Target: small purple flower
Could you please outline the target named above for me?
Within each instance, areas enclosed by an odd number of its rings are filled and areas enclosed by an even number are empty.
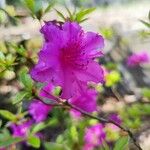
[[[40,122],[45,120],[49,112],[52,108],[52,106],[49,106],[45,104],[38,100],[34,100],[30,105],[29,108],[29,112],[32,116],[33,118],[36,122]]]
[[[106,135],[103,129],[103,125],[101,124],[97,124],[92,126],[91,126],[86,129],[84,138],[85,144],[84,149],[85,150],[92,150],[92,147],[93,145],[93,148],[97,146],[103,145],[102,144],[105,139]],[[91,147],[91,149],[88,149],[88,146],[87,149],[85,149],[85,147],[88,145]]]
[[[29,121],[25,121],[18,124],[15,124],[15,123],[10,126],[11,129],[14,137],[26,137],[27,136],[29,131],[32,124],[32,122],[30,119]]]
[[[138,66],[138,65],[149,62],[150,59],[148,54],[146,52],[143,52],[139,53],[135,53],[131,55],[127,58],[127,65],[130,67]]]
[[[86,144],[83,146],[83,150],[94,150],[94,147],[96,147],[90,144]]]
[[[120,116],[116,114],[112,114],[109,116],[110,117],[108,118],[112,120],[120,125],[122,122],[120,117],[118,117]]]
[[[87,112],[92,112],[96,111],[96,108],[97,104],[96,106],[97,92],[93,89],[88,89],[85,91],[83,91],[78,94],[69,100],[69,103]]]
[[[62,90],[61,98],[68,99],[75,95],[78,90],[82,87],[87,85],[87,83],[91,81],[96,83],[103,82],[104,79],[103,70],[98,63],[93,60],[96,58],[103,55],[101,51],[104,46],[104,39],[98,34],[92,33],[94,32],[89,32],[85,33],[79,24],[75,22],[66,22],[60,26],[52,22],[48,22],[41,28],[41,32],[44,36],[45,40],[43,47],[39,53],[39,60],[36,66],[32,69],[31,74],[32,78],[37,81],[48,84],[51,84],[55,86],[61,86]]]

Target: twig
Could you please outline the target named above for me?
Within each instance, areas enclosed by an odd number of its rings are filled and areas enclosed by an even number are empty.
[[[132,140],[134,144],[138,149],[138,150],[142,150],[142,149],[136,139],[133,134],[129,129],[122,126],[114,121],[110,119],[106,119],[101,117],[94,116],[87,112],[83,110],[78,107],[75,106],[71,104],[67,101],[63,101],[60,97],[59,100],[60,103],[52,104],[45,103],[40,97],[36,96],[37,100],[38,99],[47,105],[56,106],[68,106],[68,107],[77,111],[84,115],[89,117],[90,118],[96,119],[97,120],[102,123],[111,123],[115,125],[121,129],[122,130],[126,132],[127,134],[128,132],[128,134]]]
[[[115,125],[121,129],[122,130],[128,133],[128,134],[132,140],[134,144],[138,149],[138,150],[142,150],[142,149],[138,143],[132,132],[128,129],[120,125],[114,121],[110,119],[106,119],[101,117],[94,116],[87,112],[71,104],[67,102],[66,101],[66,105],[73,109],[77,110],[78,111],[84,115],[97,120],[100,122],[105,123],[111,123]]]

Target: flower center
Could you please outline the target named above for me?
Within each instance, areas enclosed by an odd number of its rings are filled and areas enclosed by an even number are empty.
[[[79,46],[76,44],[72,44],[65,48],[62,48],[61,51],[60,60],[63,67],[65,67],[75,69],[79,69],[81,70],[86,69],[88,64],[89,60],[90,59],[86,58],[85,51],[81,50]]]

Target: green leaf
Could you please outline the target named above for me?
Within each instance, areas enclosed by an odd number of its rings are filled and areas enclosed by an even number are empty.
[[[55,95],[59,96],[61,92],[61,88],[62,87],[58,86],[56,87],[55,87],[54,91],[54,95]]]
[[[0,62],[4,63],[5,61],[5,54],[4,56],[3,52],[0,51]]]
[[[104,143],[104,150],[110,150],[110,148],[108,144],[106,143]]]
[[[54,0],[51,2],[50,2],[44,11],[44,13],[46,13],[50,11],[50,10],[53,6],[55,2]]]
[[[14,46],[13,47],[17,52],[19,54],[25,57],[26,53],[26,50],[21,44],[20,47]]]
[[[101,27],[103,28],[100,28],[100,32],[104,37],[105,38],[109,40],[111,40],[113,38],[114,34],[114,32],[112,28],[105,27]]]
[[[13,64],[15,60],[15,58],[12,54],[8,54],[6,57],[6,64],[9,66]]]
[[[65,21],[66,19],[64,15],[59,11],[55,9],[55,10],[60,17]]]
[[[10,136],[10,135],[9,131],[5,128],[4,127],[1,131],[0,129],[0,141],[4,141],[7,137],[7,140]]]
[[[33,81],[30,76],[31,75],[27,74],[27,69],[25,68],[21,70],[20,75],[20,79],[23,84],[25,87],[27,91],[31,91],[33,87]]]
[[[121,80],[121,76],[119,72],[117,71],[111,71],[110,73],[106,75],[106,83],[105,83],[107,87],[110,87],[116,84]]]
[[[39,148],[40,146],[40,139],[36,136],[31,135],[27,140],[27,143],[35,148]]]
[[[13,144],[13,143],[17,143],[22,141],[24,139],[18,138],[8,137],[10,138],[5,138],[1,141],[0,142],[0,147],[6,147]]]
[[[0,115],[5,118],[9,120],[14,121],[16,118],[16,116],[12,113],[7,110],[0,109]]]
[[[83,20],[85,16],[91,13],[96,9],[94,8],[91,8],[87,9],[83,9],[85,10],[81,9],[81,11],[80,11],[76,14],[76,18],[75,21],[80,22],[82,21],[80,20]]]
[[[47,122],[42,122],[35,125],[33,127],[31,131],[31,133],[35,134],[36,133],[44,129],[49,126],[55,126],[58,122],[59,121],[55,118],[51,119],[46,121]]]
[[[42,10],[42,0],[36,0],[34,7],[34,12],[35,14],[41,10]]]
[[[146,26],[149,28],[150,28],[150,23],[146,22],[147,21],[140,20],[140,22],[141,22]]]
[[[46,124],[44,122],[40,122],[42,123],[39,123],[34,126],[33,127],[31,133],[36,133],[42,130],[46,127]]]
[[[115,145],[113,150],[125,150],[126,147],[129,141],[129,137],[127,136],[125,137],[123,137],[118,140]]]
[[[35,0],[24,0],[24,2],[28,9],[32,12],[34,12],[35,2]]]
[[[78,134],[77,130],[75,126],[72,126],[70,129],[70,134],[72,138],[74,141],[78,141]]]
[[[22,92],[17,93],[15,97],[13,98],[12,103],[15,104],[19,103],[26,97],[30,95],[31,94],[25,91],[20,91]]]
[[[65,7],[68,13],[70,20],[73,21],[73,16],[70,10],[66,7]]]
[[[72,150],[68,148],[65,144],[61,144],[50,142],[49,143],[47,142],[43,144],[45,145],[44,146],[46,150]]]

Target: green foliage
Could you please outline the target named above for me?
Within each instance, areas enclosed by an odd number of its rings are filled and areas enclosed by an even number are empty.
[[[143,97],[145,97],[149,99],[150,101],[150,88],[144,88],[143,90],[142,88],[142,93]]]
[[[27,140],[27,143],[33,147],[35,148],[39,148],[40,147],[40,143],[41,143],[39,138],[38,137],[34,135],[30,135]]]
[[[150,36],[150,31],[147,31],[143,30],[139,32],[139,36],[141,36],[141,38],[144,38],[142,39],[147,38]]]
[[[142,122],[141,120],[143,115],[150,115],[150,105],[148,104],[133,104],[133,105],[129,107],[127,106],[123,109],[122,109],[120,114],[122,119],[123,119],[123,123],[129,127],[132,128],[136,129],[140,127]]]
[[[73,141],[78,141],[78,134],[76,126],[71,126],[70,131],[71,139],[72,137]]]
[[[102,34],[105,39],[111,40],[113,38],[114,34],[114,30],[111,28],[105,27],[101,27],[100,30],[101,35]]]
[[[9,44],[11,48],[15,49],[16,52],[20,55],[24,57],[28,56],[27,55],[27,52],[25,48],[21,45],[19,46],[15,44]]]
[[[106,64],[105,67],[109,70],[116,70],[117,68],[117,64],[110,62]]]
[[[45,142],[44,145],[45,149],[48,150],[72,150],[66,146],[68,145],[63,144],[60,144],[52,142]]]
[[[0,109],[0,116],[4,117],[4,118],[9,120],[12,121],[16,120],[16,116],[14,114],[7,110]]]
[[[41,0],[23,0],[24,5],[30,10],[30,13],[32,17],[37,19],[41,20],[41,19],[43,16],[44,15],[48,12],[49,12],[52,7],[54,4],[54,0],[53,0],[50,2],[49,3],[47,7],[45,9],[43,6],[43,1]]]
[[[89,8],[87,9],[82,9],[78,12],[75,14],[75,21],[79,22],[79,23],[84,21],[88,19],[89,18],[85,18],[85,16],[91,13],[96,9],[94,8]]]
[[[114,141],[118,139],[120,135],[119,136],[119,132],[117,132],[114,130],[111,129],[113,128],[106,127],[105,132],[106,130],[106,134],[107,140],[112,141]]]
[[[66,8],[68,15],[67,17],[63,15],[64,14],[59,11],[55,9],[57,13],[63,21],[67,21],[67,20],[71,21],[75,21],[79,23],[81,23],[87,20],[89,18],[86,18],[87,15],[91,13],[95,10],[95,8],[91,8],[83,9],[83,8],[76,12],[74,12],[72,13],[66,6]]]
[[[147,21],[140,20],[140,22],[141,22],[146,26],[149,28],[150,28],[150,23],[146,22]]]
[[[29,92],[24,91],[20,91],[22,92],[17,93],[14,97],[12,101],[13,104],[15,104],[19,103],[26,98],[30,97],[31,96]]]
[[[129,137],[127,136],[128,137],[123,137],[118,140],[117,141],[115,145],[113,150],[125,150],[127,146],[129,141]]]
[[[0,147],[6,147],[12,144],[17,143],[21,141],[23,141],[23,139],[17,137],[17,138],[12,137],[7,129],[3,129],[1,130],[0,131]]]
[[[23,68],[20,72],[19,76],[20,78],[20,80],[24,87],[24,89],[25,90],[21,91],[14,96],[13,101],[12,99],[13,104],[16,104],[22,102],[22,100],[28,100],[29,98],[29,101],[32,97],[32,94],[33,84],[34,86],[33,81],[28,73],[28,69],[27,68]]]
[[[150,28],[150,10],[148,16],[149,22],[142,20],[139,21],[144,24],[146,27]]]
[[[0,51],[0,66],[1,68],[2,66],[3,70],[8,70],[6,69],[11,70],[12,70],[14,65],[15,65],[15,61],[16,57],[11,54],[9,54],[5,55],[4,53]]]
[[[33,81],[28,73],[28,69],[27,68],[23,68],[20,72],[20,80],[23,84],[27,92],[28,90],[30,92],[32,90],[33,86]]]
[[[54,118],[55,117],[51,118],[50,119],[50,120],[45,121],[47,122],[41,122],[37,124],[33,125],[32,130],[31,128],[31,133],[34,134],[50,126],[52,126],[50,127],[54,126],[58,124],[58,121],[56,117]]]
[[[5,9],[1,8],[0,7],[0,11],[4,13],[3,15],[2,22],[5,23],[9,21],[9,23],[13,25],[17,25],[18,23],[18,19],[16,17],[16,12],[14,7],[15,6],[9,5],[8,6],[7,5]],[[1,19],[0,21],[1,23]]]
[[[106,81],[105,85],[108,87],[110,87],[116,84],[121,80],[121,76],[119,72],[117,71],[111,71],[110,73],[106,74]]]

